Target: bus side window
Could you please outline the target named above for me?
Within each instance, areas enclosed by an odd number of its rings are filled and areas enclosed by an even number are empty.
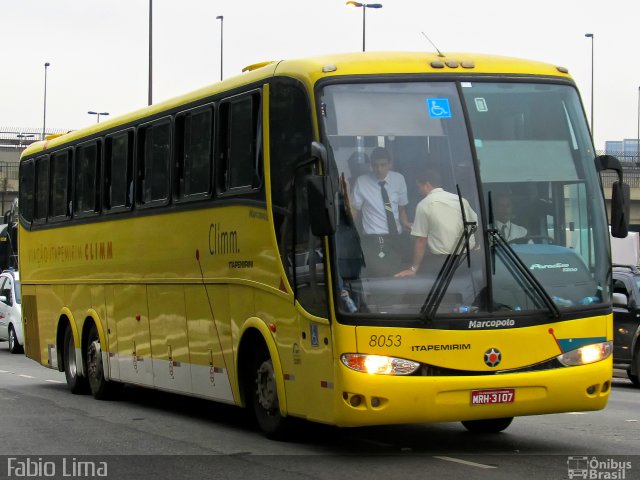
[[[35,168],[36,172],[35,183],[35,198],[34,221],[37,223],[45,223],[47,216],[49,189],[49,156],[47,155],[36,158]]]
[[[188,200],[194,200],[207,197],[211,194],[213,154],[213,105],[208,105],[199,108],[178,114],[175,121],[175,159],[174,182],[174,198],[179,201]]]
[[[70,188],[71,184],[70,180],[71,176],[71,150],[65,150],[51,155],[50,160],[51,177],[49,205],[49,219],[58,220],[62,220],[71,216],[71,201]]]
[[[29,224],[33,221],[34,217],[35,167],[35,163],[32,159],[20,165],[20,184],[19,193],[20,215]]]
[[[100,142],[93,141],[80,145],[76,148],[75,163],[75,177],[74,194],[75,210],[74,215],[79,216],[95,214],[100,211],[99,201],[100,169]]]
[[[137,200],[143,206],[165,205],[168,203],[170,190],[171,140],[171,119],[166,117],[157,121],[142,126],[138,131],[138,150],[137,163],[138,185]]]
[[[233,97],[221,103],[219,111],[219,140],[218,191],[222,193],[228,192],[253,190],[261,187],[262,178],[261,103],[261,97],[257,91]]]
[[[133,131],[123,131],[106,137],[105,144],[105,148],[103,188],[104,195],[103,200],[103,205],[106,212],[113,212],[131,209],[133,201],[133,181],[132,177],[133,165]]]

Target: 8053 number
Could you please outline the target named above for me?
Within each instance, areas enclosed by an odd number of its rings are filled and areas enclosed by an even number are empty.
[[[371,347],[400,347],[402,343],[402,339],[401,335],[374,335],[376,334],[370,336],[369,345]]]

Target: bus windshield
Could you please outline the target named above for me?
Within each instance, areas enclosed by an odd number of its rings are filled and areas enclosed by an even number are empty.
[[[577,92],[572,85],[515,81],[346,83],[326,85],[319,94],[324,133],[336,182],[340,186],[338,224],[333,244],[337,309],[351,322],[389,316],[417,317],[427,321],[446,317],[453,329],[457,319],[493,314],[497,316],[541,313],[540,323],[573,310],[609,302],[609,271],[595,260],[607,257],[608,244],[598,176],[593,165],[594,152]]]

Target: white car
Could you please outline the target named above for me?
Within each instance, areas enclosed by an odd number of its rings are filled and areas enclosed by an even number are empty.
[[[0,340],[6,340],[9,344],[9,349],[11,353],[19,353],[23,352],[24,339],[23,332],[21,308],[21,293],[18,271],[6,270],[0,274]]]

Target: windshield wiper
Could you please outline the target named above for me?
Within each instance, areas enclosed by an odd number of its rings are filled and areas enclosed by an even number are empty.
[[[424,303],[420,310],[422,321],[427,322],[432,321],[436,313],[453,278],[454,274],[464,259],[461,253],[464,247],[466,251],[467,264],[470,269],[470,239],[477,229],[477,222],[468,222],[467,220],[459,185],[455,185],[459,199],[463,226],[463,230],[452,253],[448,254]]]
[[[516,253],[508,242],[498,230],[494,228],[493,208],[492,204],[491,191],[488,195],[490,223],[491,228],[486,231],[490,235],[492,252],[497,253],[510,273],[523,289],[527,292],[526,286],[521,282],[524,281],[529,285],[542,301],[554,318],[560,318],[560,310],[539,280],[531,273],[527,266]],[[495,272],[495,258],[492,263]],[[496,246],[503,247],[496,250]]]

